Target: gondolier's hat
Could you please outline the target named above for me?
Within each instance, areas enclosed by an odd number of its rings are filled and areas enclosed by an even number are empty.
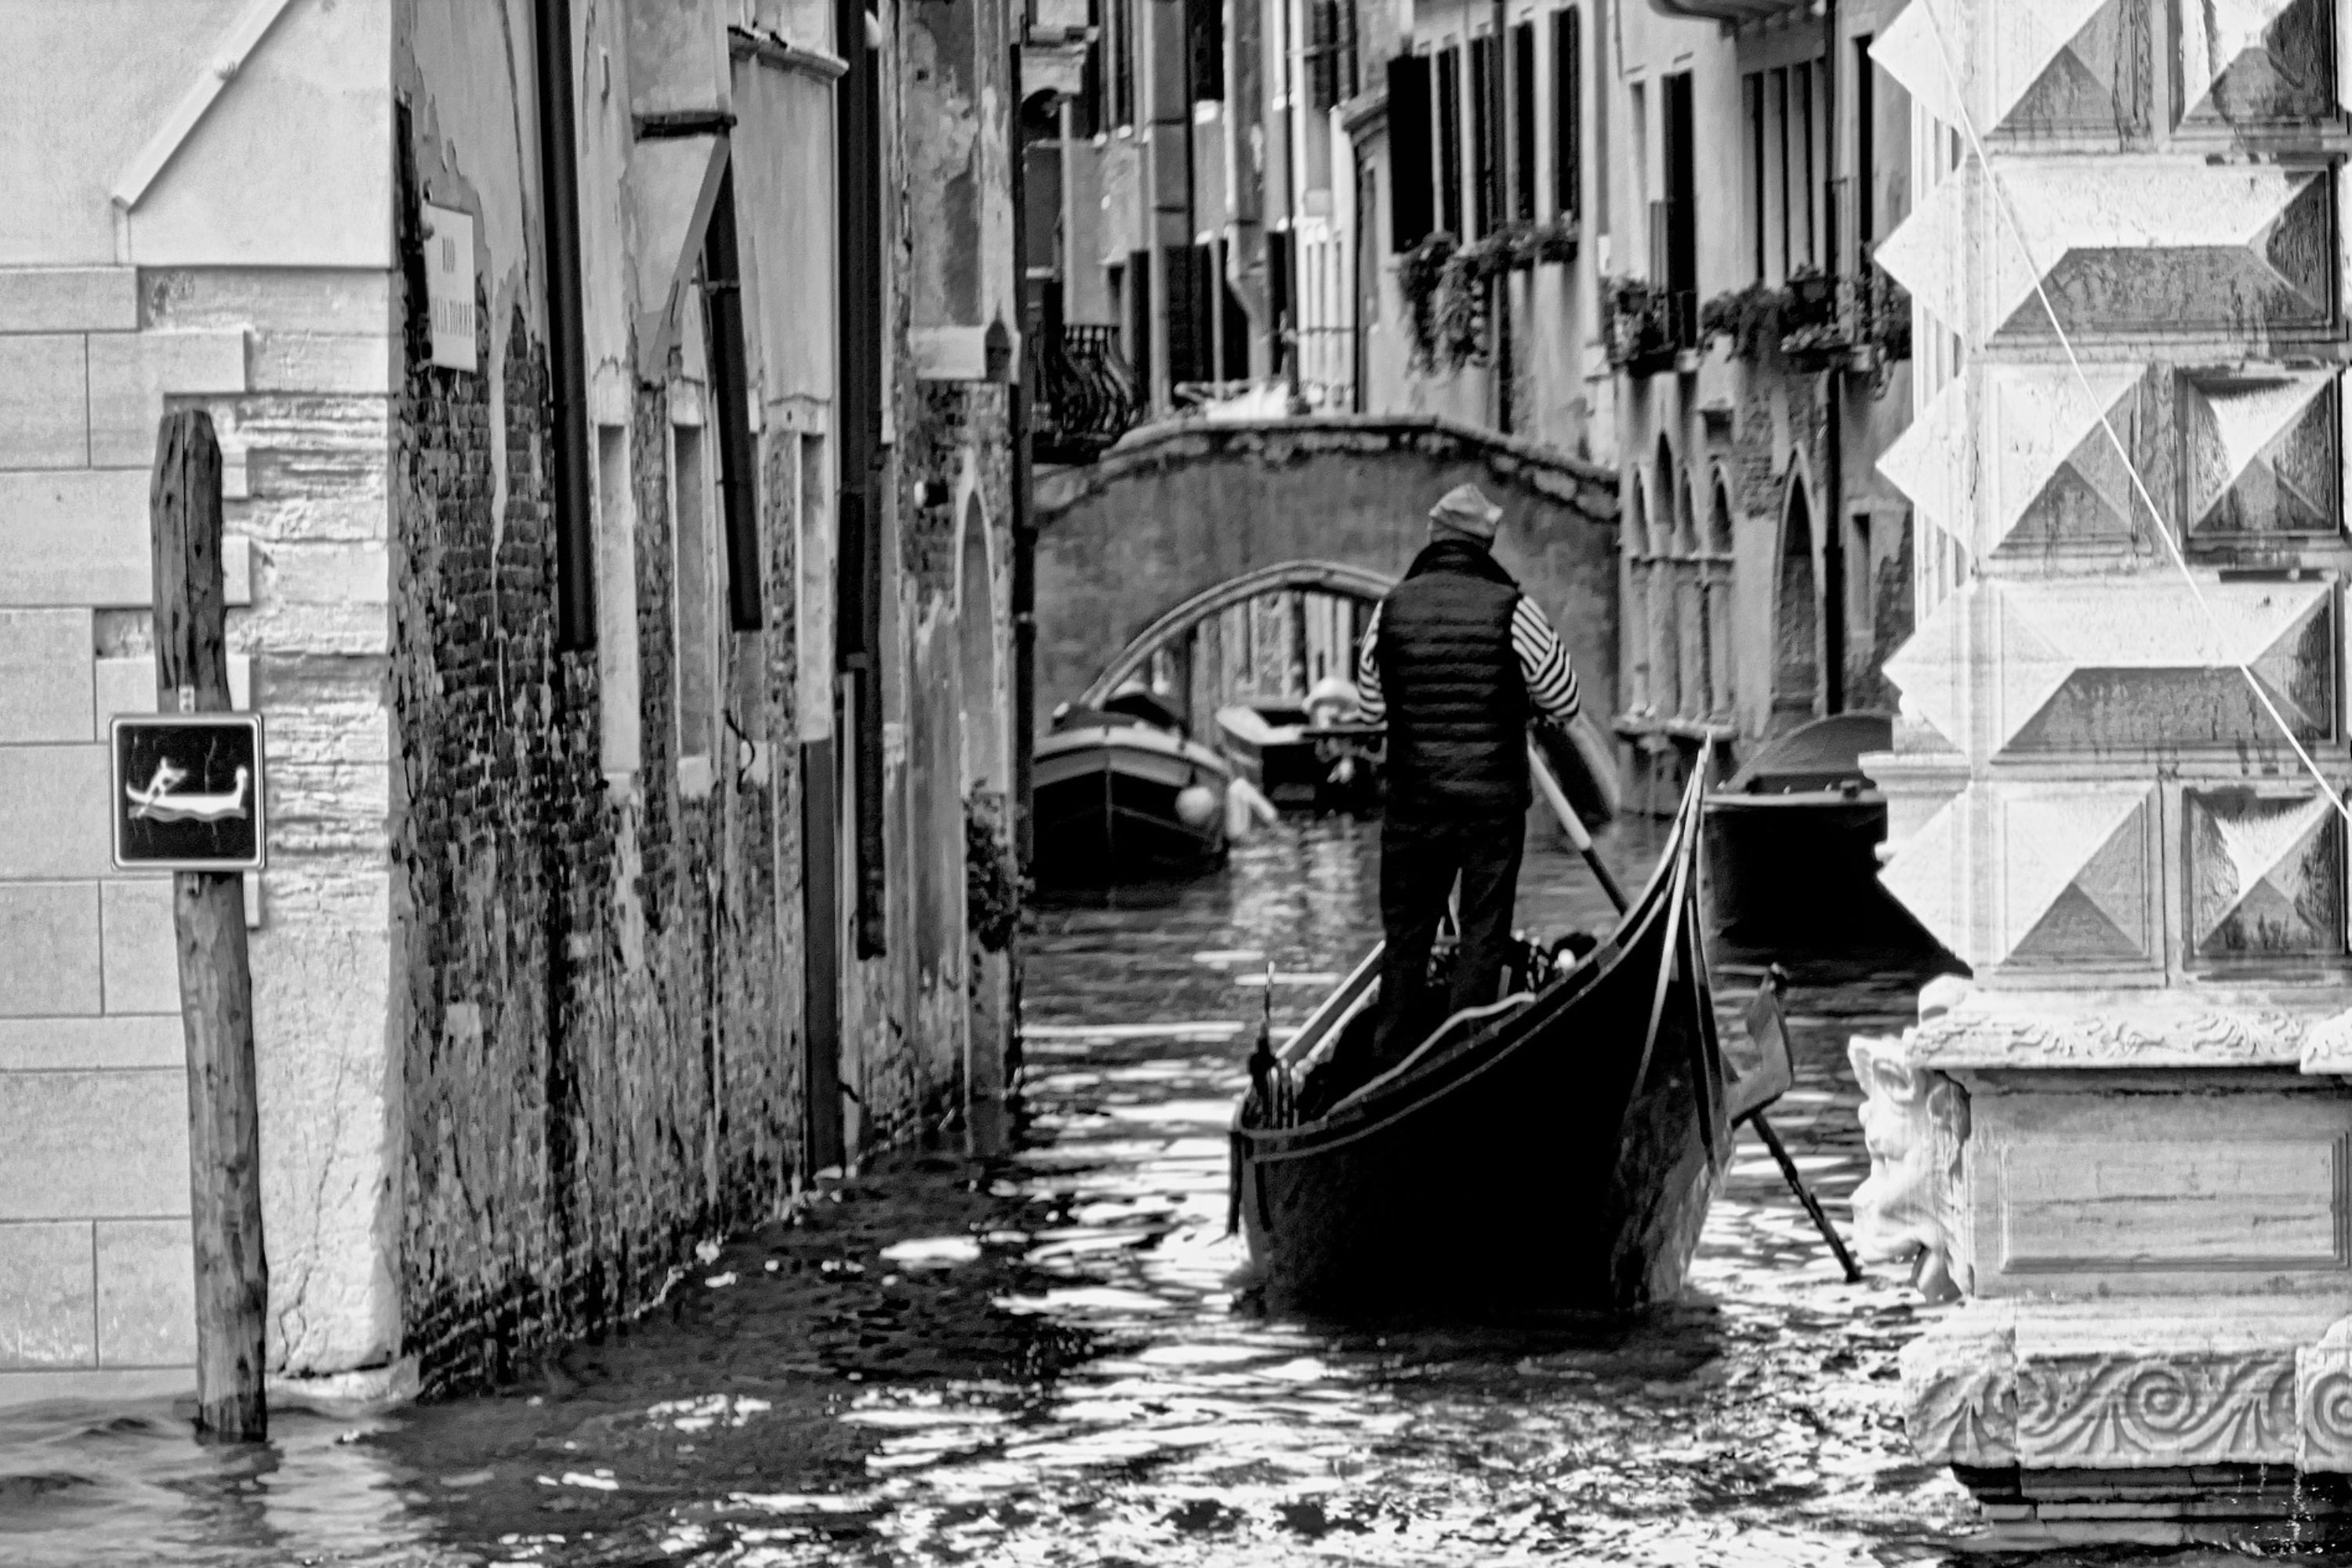
[[[1475,483],[1465,483],[1454,488],[1436,502],[1429,513],[1433,526],[1465,535],[1482,543],[1493,542],[1504,510],[1489,500]]]

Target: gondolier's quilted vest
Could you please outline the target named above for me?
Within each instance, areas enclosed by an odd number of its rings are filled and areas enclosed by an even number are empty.
[[[1466,542],[1443,540],[1425,548],[1383,605],[1375,655],[1387,709],[1386,808],[1391,816],[1424,821],[1454,813],[1524,811],[1531,799],[1525,736],[1530,707],[1512,640],[1511,621],[1521,595],[1517,584],[1485,549]]]

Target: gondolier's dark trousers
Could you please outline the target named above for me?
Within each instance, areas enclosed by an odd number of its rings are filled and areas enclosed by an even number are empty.
[[[1381,830],[1381,902],[1386,941],[1381,973],[1381,1018],[1374,1047],[1381,1071],[1393,1066],[1419,1042],[1412,1026],[1426,1011],[1427,967],[1433,942],[1458,872],[1462,884],[1460,943],[1452,974],[1447,1014],[1496,1000],[1508,953],[1510,925],[1523,852],[1525,812],[1516,807],[1505,813],[1465,813],[1434,821],[1388,816]]]

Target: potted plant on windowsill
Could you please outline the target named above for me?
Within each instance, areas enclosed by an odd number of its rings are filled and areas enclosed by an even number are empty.
[[[1789,314],[1792,327],[1800,327],[1828,319],[1833,310],[1836,280],[1814,267],[1805,266],[1792,270],[1787,280],[1786,289],[1789,301]]]
[[[1709,298],[1701,308],[1699,329],[1701,340],[1724,339],[1731,357],[1751,363],[1760,361],[1769,347],[1776,347],[1783,332],[1786,291],[1760,281]]]
[[[1655,309],[1655,288],[1643,279],[1618,276],[1602,279],[1600,291],[1606,313],[1608,358],[1612,366],[1633,372],[1665,348]]]

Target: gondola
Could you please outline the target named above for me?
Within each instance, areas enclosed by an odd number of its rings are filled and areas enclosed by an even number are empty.
[[[1262,1052],[1234,1122],[1232,1201],[1267,1307],[1346,1315],[1434,1310],[1625,1311],[1671,1297],[1681,1288],[1738,1122],[1787,1086],[1787,1059],[1769,985],[1749,1033],[1775,1046],[1744,1071],[1728,1066],[1717,1033],[1698,919],[1699,796],[1696,782],[1685,796],[1659,865],[1612,934],[1556,974],[1530,973],[1533,989],[1444,1022],[1395,1068],[1320,1108],[1318,1076],[1300,1072],[1328,1041],[1344,1062],[1372,1025],[1377,950],[1323,1003],[1280,1055]]]
[[[1722,952],[1742,958],[1767,958],[1789,963],[1870,961],[1874,967],[1950,961],[1937,942],[1881,884],[1877,852],[1887,833],[1887,802],[1859,766],[1861,754],[1891,749],[1892,720],[1882,712],[1853,711],[1809,722],[1769,742],[1706,801],[1705,851],[1710,912]]]
[[[1097,883],[1195,872],[1223,861],[1227,850],[1224,795],[1231,771],[1219,753],[1185,737],[1174,714],[1150,694],[1135,688],[1115,695],[1097,709],[1066,708],[1055,716],[1054,730],[1034,749],[1033,797],[1036,870],[1042,880]]]

